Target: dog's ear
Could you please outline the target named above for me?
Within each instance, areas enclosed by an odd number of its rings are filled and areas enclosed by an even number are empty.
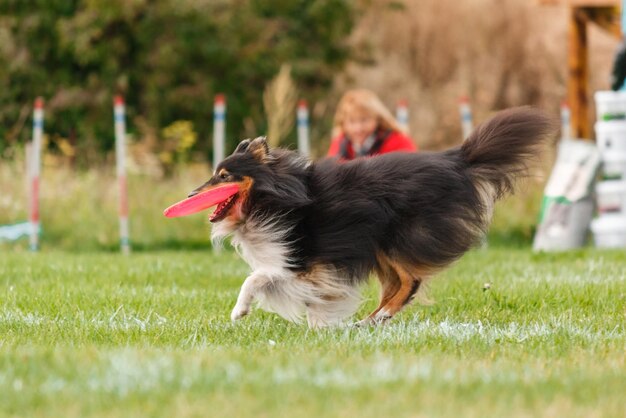
[[[250,152],[254,157],[256,159],[261,162],[265,162],[268,158],[270,152],[268,143],[267,142],[266,137],[258,137],[250,142],[247,148],[247,152]]]
[[[240,153],[245,153],[248,148],[250,144],[251,140],[249,139],[245,139],[239,143],[237,147],[233,153],[235,154]]]

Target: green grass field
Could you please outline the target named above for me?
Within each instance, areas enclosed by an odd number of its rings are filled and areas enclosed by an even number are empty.
[[[308,330],[305,325],[290,324],[274,315],[257,311],[233,325],[228,317],[248,267],[227,249],[217,256],[210,250],[209,229],[202,214],[174,220],[163,219],[162,210],[207,179],[206,167],[191,168],[168,180],[132,175],[130,179],[131,237],[134,251],[128,258],[118,254],[115,180],[111,169],[77,172],[47,167],[42,185],[42,252],[34,254],[27,252],[27,240],[0,244],[0,416],[25,417],[184,417],[369,416],[454,417],[626,417],[626,256],[624,252],[587,250],[557,254],[532,254],[529,248],[541,196],[541,184],[535,183],[498,205],[487,249],[474,251],[432,282],[429,295],[436,302],[429,306],[411,306],[386,327]],[[0,225],[27,219],[20,163],[0,165]],[[363,316],[376,305],[377,289],[375,283],[364,289],[365,301],[358,316]]]
[[[311,330],[258,310],[234,325],[228,317],[247,267],[229,250],[215,256],[211,251],[174,251],[135,253],[128,257],[112,253],[76,253],[48,251],[39,254],[4,252],[0,261],[0,415],[20,417],[113,417],[146,416],[169,417],[381,416],[626,417],[626,258],[623,252],[589,250],[558,255],[532,254],[526,249],[491,249],[474,251],[433,281],[428,295],[436,302],[429,306],[411,306],[386,327]],[[363,290],[366,297],[360,315],[375,307],[377,290],[374,283]]]

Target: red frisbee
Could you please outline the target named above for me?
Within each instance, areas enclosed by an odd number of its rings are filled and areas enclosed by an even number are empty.
[[[183,200],[165,209],[164,214],[167,217],[177,217],[189,215],[209,208],[224,201],[235,194],[239,191],[239,184],[226,184],[198,194]]]

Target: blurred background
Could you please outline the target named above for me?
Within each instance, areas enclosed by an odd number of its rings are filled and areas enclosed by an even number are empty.
[[[375,91],[392,110],[401,99],[409,103],[409,130],[422,150],[442,150],[462,141],[458,97],[468,96],[476,124],[486,119],[495,111],[517,105],[535,105],[558,117],[560,104],[566,97],[568,8],[563,5],[547,5],[534,0],[315,0],[2,0],[0,10],[0,225],[27,219],[25,145],[32,137],[33,99],[40,95],[46,100],[41,189],[42,246],[76,250],[117,249],[117,191],[115,181],[113,97],[121,94],[126,101],[131,239],[135,250],[148,249],[206,247],[209,228],[203,215],[172,221],[161,217],[162,208],[182,198],[209,175],[212,149],[214,95],[222,93],[226,99],[226,154],[243,138],[269,134],[271,143],[296,149],[295,104],[303,98],[309,105],[312,156],[323,156],[328,148],[335,106],[342,93],[353,87],[365,87]],[[548,150],[542,169],[516,198],[508,200],[497,214],[490,240],[501,245],[530,245],[543,186],[555,155]],[[611,67],[619,40],[591,24],[588,31],[591,91],[609,89]],[[26,249],[27,242],[4,242],[0,248]]]

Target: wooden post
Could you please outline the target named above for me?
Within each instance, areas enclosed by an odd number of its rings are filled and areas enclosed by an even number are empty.
[[[591,132],[589,120],[588,85],[589,73],[587,56],[588,58],[586,23],[583,8],[573,7],[570,10],[568,33],[569,38],[568,53],[568,101],[571,113],[571,133],[574,138],[578,138],[591,139]]]

